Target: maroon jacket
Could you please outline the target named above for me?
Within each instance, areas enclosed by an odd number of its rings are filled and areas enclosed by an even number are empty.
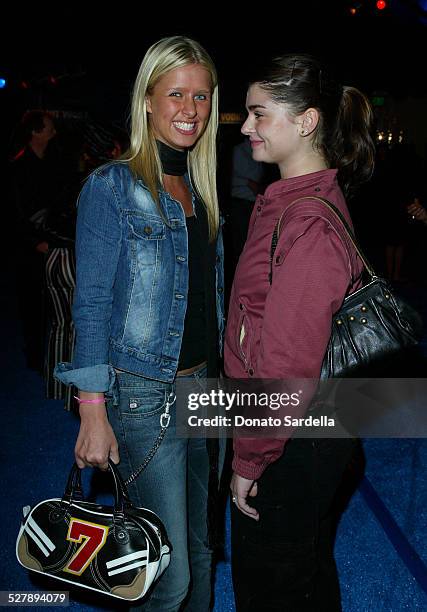
[[[277,181],[268,187],[264,196],[258,196],[250,222],[247,241],[237,266],[230,301],[225,341],[225,370],[228,377],[236,378],[281,379],[304,378],[318,378],[331,331],[332,316],[339,310],[346,295],[359,287],[363,264],[354,251],[350,259],[339,235],[328,220],[309,213],[293,218],[290,210],[288,220],[282,227],[274,258],[272,284],[269,283],[271,238],[277,221],[285,209],[295,200],[304,196],[318,196],[328,199],[339,209],[352,226],[345,200],[337,181],[337,170],[329,169],[306,175]],[[281,457],[286,440],[280,439],[259,439],[235,438],[233,470],[247,479],[258,479],[269,463]],[[314,201],[307,200],[300,203],[304,206]]]

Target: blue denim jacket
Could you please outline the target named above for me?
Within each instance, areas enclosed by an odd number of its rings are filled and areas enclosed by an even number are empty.
[[[76,329],[76,341],[73,363],[58,363],[54,375],[65,384],[73,384],[79,389],[99,392],[111,390],[115,376],[114,367],[165,382],[173,382],[177,369],[187,304],[188,278],[188,247],[185,215],[181,205],[166,192],[160,191],[160,202],[167,224],[163,220],[149,191],[141,180],[134,179],[127,164],[122,161],[105,165],[93,172],[85,184],[79,198],[76,245],[77,265],[77,279],[73,310],[73,317]],[[223,283],[223,245],[220,231],[217,241],[216,276],[217,315],[221,352],[224,324]]]

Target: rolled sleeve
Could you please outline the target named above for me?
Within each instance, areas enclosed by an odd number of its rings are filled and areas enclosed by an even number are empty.
[[[101,364],[89,367],[78,368],[74,368],[72,364],[67,362],[59,362],[54,370],[54,375],[56,379],[68,386],[73,385],[82,391],[99,392],[104,392],[111,395],[116,376],[114,368],[108,364]]]

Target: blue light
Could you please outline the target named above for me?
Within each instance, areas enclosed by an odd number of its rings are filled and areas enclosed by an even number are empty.
[[[6,80],[2,78],[0,78],[0,89],[4,88],[6,85]]]
[[[419,0],[419,2],[418,2],[420,6],[423,10],[427,12],[427,0]]]

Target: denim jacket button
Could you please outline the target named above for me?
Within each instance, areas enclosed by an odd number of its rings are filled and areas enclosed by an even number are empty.
[[[218,293],[223,293],[223,288],[221,287],[218,288]]]
[[[152,228],[149,226],[145,226],[143,231],[144,231],[145,234],[150,235],[152,232]]]

